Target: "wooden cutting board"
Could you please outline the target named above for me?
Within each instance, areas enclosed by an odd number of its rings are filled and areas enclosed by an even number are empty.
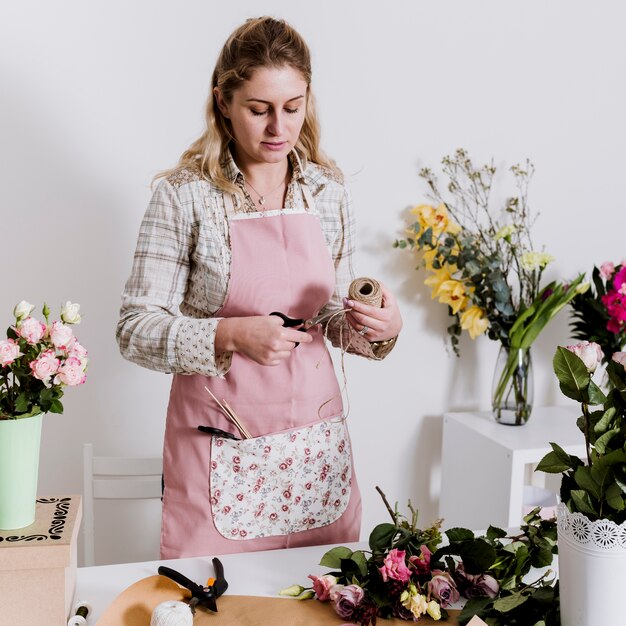
[[[330,604],[316,601],[298,601],[287,598],[226,595],[218,598],[218,612],[214,613],[202,608],[197,609],[193,626],[266,626],[270,624],[274,626],[338,626],[346,622],[335,613]],[[184,601],[190,597],[190,593],[166,577],[156,575],[141,580],[129,587],[116,598],[97,622],[97,626],[150,626],[151,615],[155,607],[162,602],[170,600]],[[451,611],[451,617],[445,622],[439,622],[451,626],[459,626],[456,617],[460,611]],[[385,625],[394,626],[406,626],[407,622],[400,620],[384,620]]]

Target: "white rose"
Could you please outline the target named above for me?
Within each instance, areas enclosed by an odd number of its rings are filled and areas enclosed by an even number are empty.
[[[24,300],[23,300],[15,306],[13,313],[17,321],[27,318],[34,309],[34,305],[31,304]]]
[[[598,343],[585,341],[584,342],[571,346],[567,346],[567,349],[579,357],[583,362],[589,373],[593,373],[602,361],[603,357],[603,353],[601,348]]]
[[[79,324],[81,320],[81,317],[79,313],[80,304],[67,301],[62,307],[60,316],[62,321],[68,324]]]

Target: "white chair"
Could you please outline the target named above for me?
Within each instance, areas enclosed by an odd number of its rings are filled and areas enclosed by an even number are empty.
[[[93,444],[87,443],[83,445],[83,502],[84,566],[94,565],[95,559],[94,536],[94,499],[142,499],[161,498],[162,493],[161,482],[163,463],[161,458],[138,458],[93,456]]]

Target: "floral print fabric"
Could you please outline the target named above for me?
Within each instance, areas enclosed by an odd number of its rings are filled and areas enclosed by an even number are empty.
[[[228,539],[241,540],[289,534],[325,526],[337,520],[347,508],[350,498],[352,475],[351,449],[345,421],[342,417],[339,421],[329,420],[304,428],[243,440],[234,440],[218,437],[213,438],[211,448],[210,492],[213,519],[218,532]]]

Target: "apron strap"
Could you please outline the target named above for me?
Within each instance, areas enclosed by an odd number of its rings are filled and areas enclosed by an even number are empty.
[[[315,204],[312,193],[309,186],[306,182],[302,182],[300,186],[305,200],[305,204],[307,205],[307,211],[309,212],[315,210]]]

